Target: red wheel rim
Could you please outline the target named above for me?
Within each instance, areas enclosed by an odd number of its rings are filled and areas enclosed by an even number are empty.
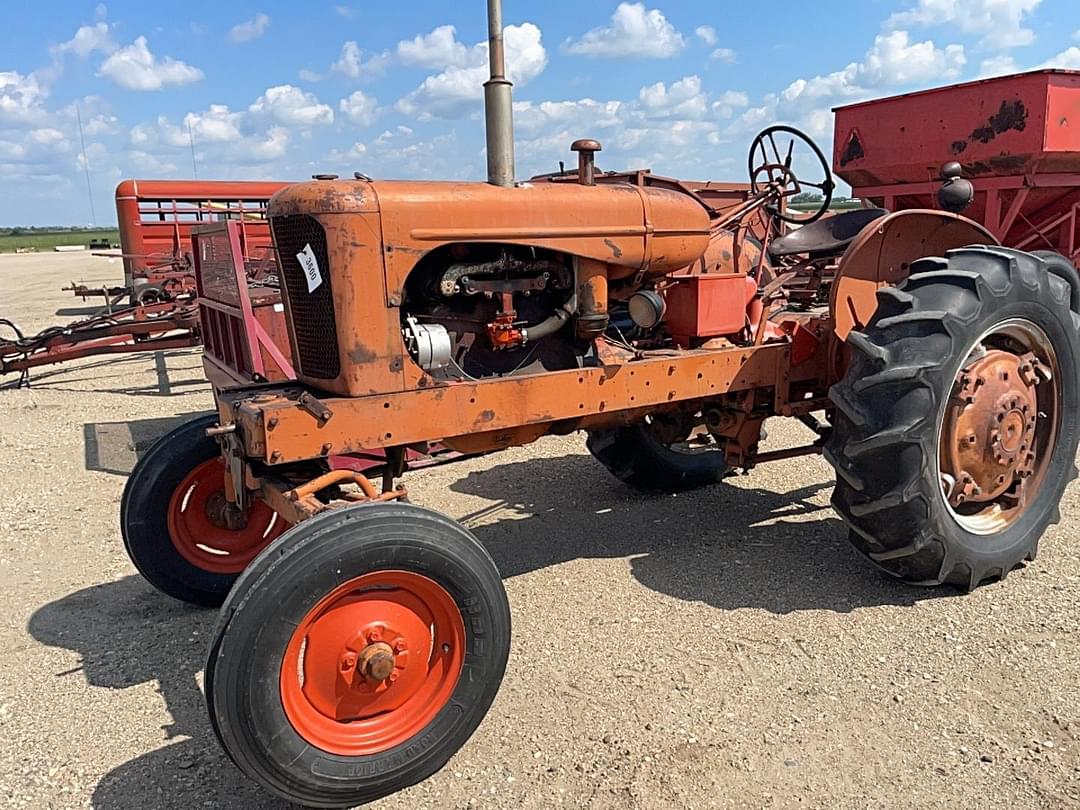
[[[225,463],[218,457],[200,464],[190,471],[171,496],[168,511],[168,528],[170,539],[178,552],[186,561],[203,570],[219,574],[238,574],[271,542],[289,528],[287,522],[261,501],[257,501],[249,512],[247,524],[243,529],[234,530],[227,527],[223,519],[223,511],[226,504],[224,486]]]
[[[418,735],[450,700],[462,671],[466,637],[462,616],[452,596],[441,585],[417,573],[389,569],[355,577],[336,588],[306,614],[292,635],[281,666],[280,691],[284,711],[295,730],[308,743],[327,752],[347,756],[366,756],[386,751]]]

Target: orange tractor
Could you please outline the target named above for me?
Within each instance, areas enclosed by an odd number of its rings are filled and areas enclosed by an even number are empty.
[[[269,203],[296,380],[215,386],[216,415],[169,434],[141,460],[126,489],[121,516],[124,539],[137,566],[162,590],[201,604],[223,603],[206,664],[205,689],[213,729],[236,765],[271,792],[298,803],[334,808],[376,799],[435,774],[478,727],[499,688],[510,647],[510,611],[498,570],[478,540],[456,521],[408,502],[399,481],[408,454],[438,442],[465,455],[483,453],[582,430],[597,461],[633,488],[680,491],[765,462],[822,452],[837,472],[834,502],[857,549],[884,570],[914,584],[974,587],[1033,558],[1073,471],[1079,436],[1080,284],[1058,261],[1000,247],[988,230],[961,216],[940,211],[863,209],[825,217],[833,187],[827,161],[815,145],[790,127],[770,127],[751,146],[749,186],[718,187],[595,168],[596,141],[577,141],[578,169],[514,183],[509,84],[503,75],[500,13],[489,2],[492,79],[485,84],[490,182],[391,182],[326,178],[284,188]],[[819,435],[808,446],[763,452],[758,446],[766,418],[799,418]],[[385,453],[380,476],[332,465],[332,458],[373,451]],[[783,203],[809,187],[822,192],[819,209],[799,215]],[[229,571],[189,553],[195,547],[241,561]]]

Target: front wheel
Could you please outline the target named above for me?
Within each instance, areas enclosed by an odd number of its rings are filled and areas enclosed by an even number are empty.
[[[186,423],[158,439],[135,466],[125,486],[121,502],[120,517],[121,532],[128,555],[143,577],[161,592],[188,603],[210,607],[220,606],[236,578],[259,552],[288,528],[288,523],[260,500],[253,505],[242,529],[230,529],[223,518],[226,502],[224,485],[225,467],[218,444],[205,431],[217,423],[216,415],[206,415]]]
[[[825,453],[838,475],[832,503],[848,525],[853,545],[884,570],[913,584],[953,583],[971,590],[987,578],[1003,577],[1024,561],[1034,559],[1042,532],[1059,518],[1059,503],[1066,485],[1076,474],[1074,461],[1080,436],[1080,318],[1070,307],[1070,284],[1049,272],[1040,257],[1000,247],[971,247],[914,263],[911,276],[898,286],[879,289],[877,312],[865,330],[848,335],[853,357],[845,377],[829,392],[836,409],[835,427]]]
[[[344,807],[372,801],[421,781],[438,771],[475,731],[498,691],[509,653],[510,613],[501,578],[488,553],[465,528],[439,513],[404,503],[375,503],[332,511],[299,524],[260,555],[240,578],[222,609],[205,670],[205,689],[212,725],[224,749],[244,773],[281,798],[307,806]]]

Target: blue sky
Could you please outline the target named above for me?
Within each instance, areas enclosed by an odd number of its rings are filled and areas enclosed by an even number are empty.
[[[282,2],[88,3],[40,0],[11,6],[0,40],[0,224],[85,224],[91,219],[75,112],[82,116],[97,222],[115,222],[111,192],[122,177],[192,177],[189,129],[200,178],[298,180],[317,172],[363,171],[373,176],[483,179],[481,84],[486,74],[485,2]],[[829,148],[832,105],[1046,65],[1080,69],[1080,14],[1075,0],[894,0],[745,3],[657,0],[638,3],[503,0],[514,92],[519,177],[556,168],[574,137],[601,139],[603,168],[651,167],[659,173],[698,179],[742,180],[748,142],[761,126],[782,121],[804,127]]]

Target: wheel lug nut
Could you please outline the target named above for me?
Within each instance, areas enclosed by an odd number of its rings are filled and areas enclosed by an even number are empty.
[[[393,645],[395,652],[399,653],[403,652],[407,649],[407,645],[404,639],[398,639]]]

